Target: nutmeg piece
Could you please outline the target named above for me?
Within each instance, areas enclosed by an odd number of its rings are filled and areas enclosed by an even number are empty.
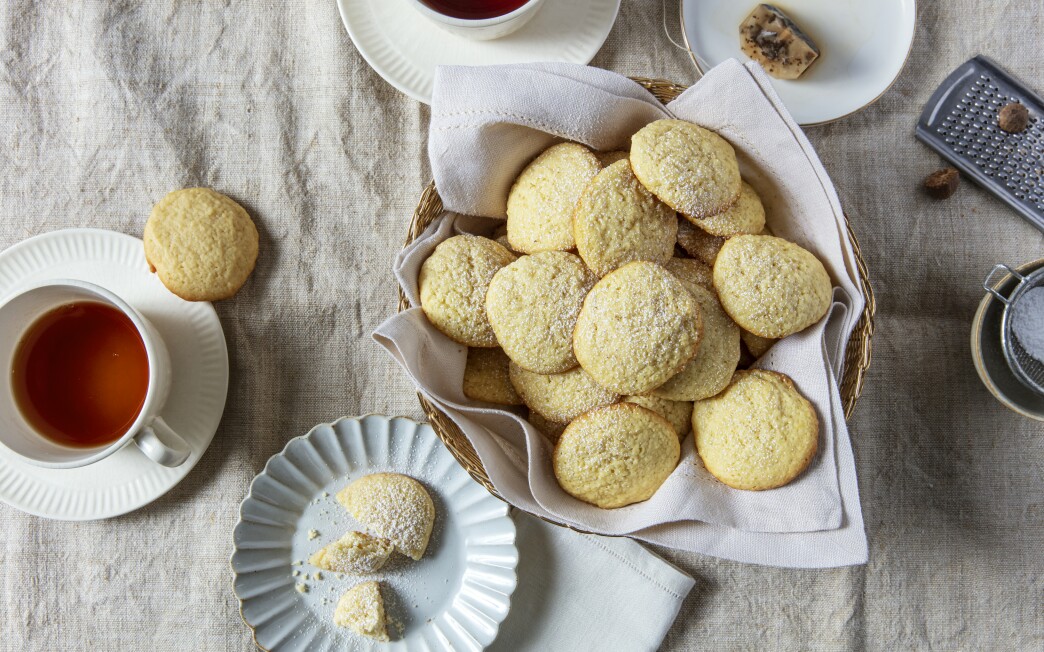
[[[998,114],[998,124],[1001,129],[1010,133],[1019,133],[1025,130],[1029,123],[1029,111],[1022,103],[1014,102],[1006,105],[1001,108]]]
[[[958,170],[952,167],[948,167],[936,171],[926,177],[923,184],[926,192],[932,197],[936,199],[945,199],[953,195],[956,191],[959,185],[960,177]]]

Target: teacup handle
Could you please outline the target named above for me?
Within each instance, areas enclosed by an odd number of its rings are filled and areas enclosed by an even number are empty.
[[[162,418],[157,416],[152,420],[150,424],[143,427],[134,438],[136,444],[142,452],[154,462],[167,467],[177,467],[186,461],[191,453],[191,449],[181,436],[168,426]]]

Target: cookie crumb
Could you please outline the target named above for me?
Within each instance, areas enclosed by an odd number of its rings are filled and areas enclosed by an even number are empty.
[[[324,578],[323,574],[320,572],[315,572],[312,576],[314,580],[318,581],[322,581]]]
[[[297,583],[295,586],[295,590],[299,593],[303,594],[308,592],[308,587],[306,584],[302,583]]]
[[[954,168],[948,167],[936,171],[926,177],[923,184],[926,192],[932,197],[936,199],[946,199],[953,195],[956,191],[959,185],[960,177],[959,172]]]
[[[998,114],[998,124],[1001,129],[1009,133],[1019,133],[1025,130],[1029,123],[1029,111],[1025,106],[1018,102],[1014,102],[1006,105],[1001,108]]]

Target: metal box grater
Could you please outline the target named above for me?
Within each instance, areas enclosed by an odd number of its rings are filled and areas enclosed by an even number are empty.
[[[1044,130],[1040,121],[1044,113],[1044,101],[992,61],[980,54],[958,67],[932,95],[920,117],[915,131],[916,137],[941,155],[966,176],[1004,201],[1039,229],[1044,231]],[[1026,106],[1030,114],[1030,124],[1022,133],[1010,134],[999,128],[997,120],[1000,108],[1016,100]]]

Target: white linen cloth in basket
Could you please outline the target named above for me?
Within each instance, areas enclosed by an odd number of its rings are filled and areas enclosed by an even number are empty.
[[[852,248],[834,187],[810,145],[783,107],[760,68],[731,61],[721,64],[665,108],[635,82],[609,71],[566,64],[440,68],[437,74],[429,136],[429,157],[446,213],[396,258],[394,272],[414,308],[390,318],[373,336],[403,366],[419,390],[444,409],[469,437],[494,484],[506,499],[525,510],[598,533],[626,535],[675,548],[757,563],[799,567],[824,567],[865,563],[867,552],[851,448],[837,388],[844,350],[864,305]],[[765,201],[771,231],[813,251],[824,262],[835,284],[834,303],[824,321],[776,344],[760,361],[760,366],[786,373],[815,405],[821,424],[819,450],[808,471],[787,487],[763,492],[734,491],[713,479],[698,460],[690,437],[683,443],[681,463],[652,499],[616,510],[601,510],[573,498],[560,489],[551,471],[549,443],[517,415],[466,399],[460,388],[467,351],[430,326],[419,307],[417,275],[423,261],[439,242],[459,231],[488,232],[505,216],[506,197],[513,179],[536,154],[561,139],[577,141],[598,150],[627,149],[631,135],[650,121],[668,117],[686,119],[717,131],[734,145],[743,175]]]

